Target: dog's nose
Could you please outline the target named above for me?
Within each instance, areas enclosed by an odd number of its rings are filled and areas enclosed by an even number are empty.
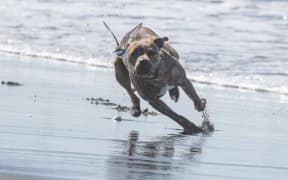
[[[141,60],[140,62],[140,66],[142,66],[144,68],[149,68],[151,64],[150,64],[149,60],[143,59],[145,60]]]
[[[138,69],[140,74],[144,73],[148,73],[149,72],[151,67],[151,63],[148,61],[150,60],[144,59],[140,61],[139,64]]]

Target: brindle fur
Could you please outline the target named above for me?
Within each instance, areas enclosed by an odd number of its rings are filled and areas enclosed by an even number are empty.
[[[161,38],[154,32],[150,28],[143,27],[133,35],[128,41],[128,50],[127,48],[128,55],[123,58],[117,56],[114,61],[116,79],[120,84],[128,93],[132,102],[131,114],[136,117],[140,116],[141,112],[140,107],[140,101],[134,92],[131,85],[131,83],[137,92],[144,100],[148,101],[150,105],[160,112],[171,118],[184,128],[184,132],[189,134],[201,132],[201,129],[193,123],[184,117],[176,113],[171,109],[160,99],[161,95],[159,94],[162,88],[166,85],[176,86],[169,90],[169,96],[177,103],[179,96],[178,86],[180,86],[188,96],[193,100],[195,108],[199,111],[203,111],[205,108],[205,101],[201,100],[197,94],[191,82],[187,79],[185,71],[179,62],[179,56],[176,50],[167,42],[168,38]],[[141,62],[140,62],[143,58],[151,63],[151,74],[156,74],[156,78],[143,78],[137,75]],[[133,53],[140,46],[146,53],[139,56],[134,57]],[[156,51],[155,57],[151,58],[146,52],[150,49]],[[120,46],[123,45],[123,38],[120,43]]]

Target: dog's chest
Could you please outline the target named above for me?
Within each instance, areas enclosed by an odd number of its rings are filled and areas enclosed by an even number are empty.
[[[165,84],[160,90],[159,96],[162,96],[166,94],[166,92],[176,87],[172,85]]]

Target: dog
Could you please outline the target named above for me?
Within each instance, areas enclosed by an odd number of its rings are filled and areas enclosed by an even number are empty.
[[[130,97],[132,102],[131,114],[135,117],[139,117],[141,113],[140,104],[140,100],[134,92],[135,90],[141,98],[145,100],[154,108],[163,114],[169,117],[183,127],[185,134],[190,134],[202,132],[202,129],[184,117],[176,113],[165,104],[160,98],[166,94],[168,90],[171,99],[177,102],[179,98],[179,91],[178,87],[181,87],[188,96],[194,103],[195,110],[204,111],[206,104],[206,100],[199,97],[191,82],[187,77],[184,69],[179,62],[179,56],[177,52],[168,42],[168,37],[160,37],[152,30],[146,27],[142,27],[142,23],[140,28],[132,34],[130,31],[129,38],[122,38],[120,42],[120,46],[127,44],[126,55],[124,56],[116,56],[114,60],[115,76],[120,85],[126,90]],[[127,37],[126,33],[123,37]]]

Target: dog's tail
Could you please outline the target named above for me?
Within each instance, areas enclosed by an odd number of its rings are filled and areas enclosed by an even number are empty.
[[[142,23],[139,24],[132,29],[127,33],[126,34],[123,38],[123,41],[124,45],[121,49],[127,49],[128,43],[128,41],[131,36],[132,35],[136,32],[140,30],[142,27]],[[110,32],[114,39],[116,43],[118,49],[119,48],[120,48],[120,44],[117,38],[113,32],[104,20],[103,23],[107,30]]]
[[[129,38],[136,32],[140,30],[142,27],[142,22],[136,26],[127,33],[123,38],[123,42],[124,44],[123,49],[127,49],[128,43]]]

